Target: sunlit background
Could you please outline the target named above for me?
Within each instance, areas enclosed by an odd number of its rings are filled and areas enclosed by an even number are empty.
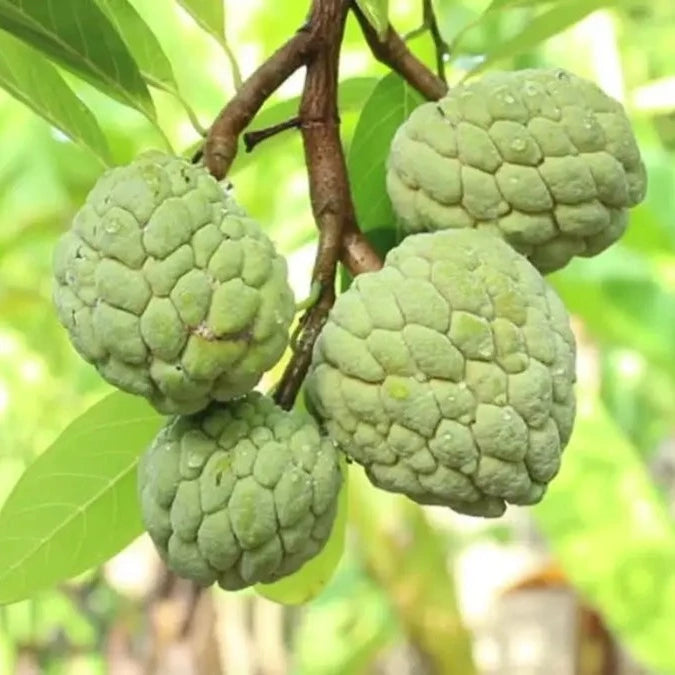
[[[376,493],[352,470],[347,550],[336,574],[322,594],[303,607],[285,608],[247,592],[232,594],[216,591],[194,601],[188,586],[169,581],[145,536],[100,569],[35,599],[0,608],[0,673],[272,675],[430,674],[558,675],[614,673],[675,673],[675,71],[675,7],[670,0],[634,2],[511,2],[523,6],[483,15],[487,0],[436,0],[440,29],[454,51],[446,73],[456,83],[487,54],[502,54],[495,67],[563,66],[595,81],[625,104],[636,130],[649,175],[648,197],[633,213],[623,241],[594,260],[578,260],[550,278],[571,311],[579,344],[579,419],[561,471],[542,504],[532,509],[511,509],[499,522],[465,518],[441,509],[419,509],[402,498]],[[51,307],[51,250],[103,167],[89,152],[78,147],[8,94],[0,93],[0,500],[5,498],[25,468],[75,417],[112,389],[74,353]],[[296,132],[287,132],[237,159],[231,176],[240,202],[259,220],[289,260],[297,298],[307,296],[315,240],[301,146]],[[169,55],[182,94],[206,127],[234,90],[233,70],[223,49],[170,0],[132,0]],[[226,34],[244,78],[304,21],[307,1],[226,0]],[[141,150],[164,145],[161,136],[148,120],[67,74],[68,81],[95,112],[108,139],[115,163],[127,163]],[[354,19],[349,20],[340,78],[353,81],[342,114],[344,142],[348,148],[359,114],[378,79],[388,72],[369,55]],[[175,152],[188,152],[199,139],[183,108],[171,95],[152,89],[161,125]],[[421,1],[391,0],[391,21],[404,34],[421,23]],[[409,43],[418,56],[434,64],[433,44],[425,33]],[[303,83],[300,73],[278,91],[271,104],[299,95]]]

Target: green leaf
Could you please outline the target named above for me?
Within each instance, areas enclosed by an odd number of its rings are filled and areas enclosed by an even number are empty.
[[[136,61],[142,75],[150,84],[161,85],[173,92],[177,90],[177,86],[170,62],[154,33],[132,5],[126,0],[96,0],[124,41]]]
[[[574,260],[563,270],[550,277],[551,282],[567,307],[568,311],[581,317],[586,327],[596,340],[615,347],[627,347],[638,351],[655,366],[675,377],[675,364],[672,357],[673,345],[673,327],[675,323],[675,294],[659,284],[648,262],[632,252],[628,255],[621,245],[617,244],[593,260]]]
[[[612,629],[642,665],[655,672],[675,672],[675,652],[672,648],[672,637],[675,633],[675,533],[670,515],[635,449],[618,429],[595,395],[587,392],[580,396],[579,412],[571,441],[565,452],[560,473],[552,482],[542,502],[532,509],[535,517],[574,586],[600,610]]]
[[[376,31],[381,40],[386,36],[388,26],[388,14],[389,4],[388,0],[356,0],[356,4],[363,13],[366,18]]]
[[[391,231],[391,237],[378,236],[379,241],[385,243],[387,248],[379,248],[379,253],[384,254],[393,243],[396,221],[386,189],[386,162],[392,140],[398,128],[408,117],[414,108],[423,102],[422,97],[397,75],[392,73],[381,79],[365,103],[356,127],[347,158],[348,171],[358,223],[363,233],[369,233],[373,230]]]
[[[533,18],[521,32],[506,41],[496,44],[493,49],[487,52],[483,61],[468,73],[470,75],[484,70],[499,60],[513,57],[526,51],[575,24],[589,14],[601,7],[610,4],[613,0],[566,0],[558,3],[552,8]]]
[[[556,3],[560,4],[571,0],[493,0],[487,8],[484,13],[513,8],[534,6],[539,5]]]
[[[136,496],[136,468],[139,458],[162,424],[163,418],[141,398],[116,391],[106,397],[69,425],[57,440],[28,467],[0,511],[0,603],[4,604],[18,601],[102,563],[127,545],[143,531]]]
[[[94,115],[69,87],[56,68],[35,51],[7,33],[0,31],[0,86],[74,141],[90,150],[106,164],[110,164],[110,155],[107,142]]]
[[[341,489],[338,499],[338,507],[335,521],[330,537],[321,552],[315,557],[307,562],[295,573],[270,584],[256,584],[255,589],[256,593],[275,602],[286,605],[300,605],[308,602],[320,594],[332,578],[344,552],[347,517],[348,472],[346,461],[341,460],[343,474],[345,481]]]
[[[0,0],[0,27],[35,47],[57,62],[92,84],[108,95],[140,111],[150,119],[155,119],[155,110],[150,94],[135,62],[122,39],[94,0],[43,0],[27,2],[23,0]]]
[[[177,0],[178,4],[186,10],[200,27],[213,36],[220,42],[224,39],[224,13],[223,0]]]

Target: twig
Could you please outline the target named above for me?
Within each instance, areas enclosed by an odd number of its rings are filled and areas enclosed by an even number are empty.
[[[248,132],[243,135],[246,152],[250,152],[261,142],[288,129],[300,127],[300,118],[296,116],[288,120],[264,129]]]
[[[346,164],[339,132],[339,120],[337,102],[339,54],[350,0],[314,0],[309,22],[311,29],[322,35],[321,47],[309,62],[300,107],[301,130],[309,181],[309,189],[313,213],[319,229],[319,239],[312,280],[320,285],[320,298],[301,318],[301,331],[292,357],[282,376],[275,393],[275,400],[283,408],[290,409],[310,365],[313,346],[335,300],[335,279],[338,259],[342,250],[343,230],[356,227],[356,219],[350,191]]]
[[[445,62],[447,57],[450,53],[450,49],[448,44],[443,38],[440,31],[436,15],[433,7],[432,0],[423,0],[423,19],[425,24],[428,28],[434,44],[436,56],[436,64],[438,77],[447,85],[447,81],[445,73]]]
[[[222,179],[229,169],[236,155],[239,136],[248,125],[266,100],[283,82],[306,62],[315,41],[312,34],[302,29],[283,45],[244,82],[239,90],[218,115],[208,134],[204,149],[206,165],[211,173],[218,179]]]
[[[448,89],[447,84],[430,70],[412,54],[402,39],[390,25],[385,38],[382,42],[376,32],[354,1],[352,0],[351,8],[359,23],[365,38],[374,56],[399,74],[414,88],[429,100],[438,100],[446,94]]]

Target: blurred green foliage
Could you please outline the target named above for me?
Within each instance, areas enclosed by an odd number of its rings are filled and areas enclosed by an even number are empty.
[[[629,230],[620,243],[594,260],[579,260],[551,277],[584,336],[580,365],[583,411],[559,479],[533,515],[571,580],[600,610],[640,662],[663,673],[675,672],[675,659],[668,640],[675,632],[675,527],[663,494],[651,482],[647,469],[658,449],[675,436],[675,46],[672,38],[675,10],[670,0],[433,0],[444,39],[452,46],[447,72],[451,85],[476,69],[558,64],[591,78],[623,101],[633,119],[649,174],[648,199],[633,211]],[[53,25],[36,36],[14,0],[0,1],[0,28],[31,39],[57,58],[53,65],[31,47],[0,30],[0,85],[9,92],[0,94],[0,500],[4,500],[27,467],[72,420],[112,391],[73,351],[51,308],[51,249],[107,162],[127,163],[141,150],[169,143],[177,152],[187,152],[233,93],[239,77],[233,55],[244,78],[305,21],[307,1],[224,3],[225,33],[219,31],[220,17],[207,2],[158,0],[60,0]],[[419,619],[397,604],[387,577],[371,572],[378,555],[353,539],[335,576],[325,591],[307,607],[294,641],[298,673],[362,673],[383,647],[409,637]],[[370,57],[355,21],[349,18],[341,64],[342,129],[358,217],[382,251],[394,242],[390,208],[384,195],[383,161],[389,137],[416,99],[403,83]],[[309,291],[308,254],[315,239],[299,135],[288,131],[247,154],[241,151],[231,174],[239,199],[290,258],[299,297]],[[104,583],[97,588],[95,623],[67,593],[55,590],[0,610],[0,672],[9,672],[22,644],[52,645],[43,672],[61,672],[58,630],[66,631],[68,644],[87,645],[91,672],[102,672],[99,637],[123,600]],[[272,97],[251,127],[259,128],[292,115],[303,80],[295,76]],[[73,57],[58,47],[72,26],[66,19],[75,10],[85,12],[96,29],[82,47],[89,59],[72,69]],[[390,19],[403,34],[420,26],[422,0],[389,0]],[[456,544],[420,522],[414,532],[422,549],[454,556]],[[357,534],[377,526],[381,511],[357,503],[349,523]],[[430,35],[422,33],[408,44],[430,67],[436,62]],[[111,61],[106,54],[102,34],[131,50]],[[387,3],[362,2],[378,18]],[[452,605],[452,576],[441,581]],[[85,106],[73,115],[71,90]],[[410,574],[425,580],[425,566],[415,565]],[[50,0],[30,10],[39,13],[57,1]],[[42,88],[28,75],[41,72]]]

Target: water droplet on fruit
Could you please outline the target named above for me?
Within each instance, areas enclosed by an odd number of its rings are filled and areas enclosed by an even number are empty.
[[[187,459],[187,467],[194,469],[199,468],[202,464],[202,456],[196,453],[189,453]]]
[[[538,87],[537,87],[536,83],[535,83],[531,81],[527,81],[524,86],[524,90],[527,95],[532,96],[537,95],[539,91]]]
[[[116,219],[112,219],[107,221],[106,225],[104,227],[105,232],[109,234],[116,234],[120,229],[120,222]]]

